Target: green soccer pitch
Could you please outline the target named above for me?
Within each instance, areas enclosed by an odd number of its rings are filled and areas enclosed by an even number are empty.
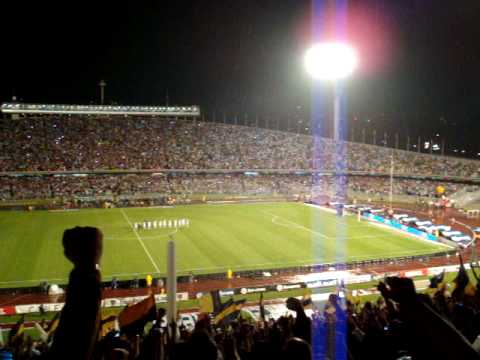
[[[0,212],[0,287],[15,287],[36,285],[45,280],[55,283],[66,283],[71,266],[62,254],[61,238],[64,229],[76,226],[94,226],[100,228],[104,235],[104,253],[101,266],[104,280],[115,276],[120,279],[166,272],[166,258],[167,242],[170,235],[176,240],[177,272],[184,275],[192,272],[196,274],[259,269],[268,269],[302,265],[424,254],[445,250],[444,246],[411,237],[373,225],[365,221],[358,222],[356,216],[345,216],[341,218],[324,210],[298,203],[217,204],[146,208],[91,209],[67,211]],[[189,218],[189,227],[134,230],[133,223],[148,220],[168,220]]]

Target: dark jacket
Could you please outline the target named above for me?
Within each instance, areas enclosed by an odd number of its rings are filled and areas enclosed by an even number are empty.
[[[100,320],[101,294],[101,285],[100,274],[98,270],[90,269],[80,269],[74,268],[71,272],[67,289],[65,306],[62,311],[59,324],[55,334],[49,358],[56,359],[90,359],[98,336]]]

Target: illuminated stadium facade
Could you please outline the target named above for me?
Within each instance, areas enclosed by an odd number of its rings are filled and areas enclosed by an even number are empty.
[[[200,116],[200,110],[199,106],[147,106],[103,105],[74,105],[52,104],[37,104],[15,103],[3,103],[1,106],[1,111],[6,114],[13,114],[34,115],[34,114],[65,115],[141,115],[181,117],[196,117]]]

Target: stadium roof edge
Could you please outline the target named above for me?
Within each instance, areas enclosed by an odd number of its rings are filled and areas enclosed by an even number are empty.
[[[90,105],[68,104],[44,104],[22,103],[11,103],[7,102],[1,104],[1,112],[9,114],[62,114],[67,115],[71,114],[100,115],[145,115],[168,116],[191,117],[196,117],[200,116],[200,107],[196,105],[188,106],[140,106],[118,105]]]

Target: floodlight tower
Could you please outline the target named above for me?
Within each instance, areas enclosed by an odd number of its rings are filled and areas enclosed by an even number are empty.
[[[346,162],[344,145],[341,140],[341,122],[343,114],[345,110],[342,106],[343,92],[343,85],[342,81],[352,74],[356,67],[358,62],[356,52],[352,47],[345,43],[341,42],[326,42],[313,45],[305,54],[305,68],[314,80],[323,81],[332,83],[334,91],[334,119],[333,123],[334,155],[335,173],[337,176],[335,195],[335,201],[342,203],[345,201],[346,192],[344,178],[345,168]]]
[[[334,87],[334,138],[335,142],[340,140],[340,125],[341,95],[338,86],[339,81],[345,79],[352,74],[356,67],[358,62],[357,54],[354,48],[347,44],[342,42],[326,42],[313,45],[305,54],[305,67],[307,71],[314,80],[332,82]]]
[[[100,89],[100,102],[102,106],[104,103],[104,98],[106,82],[103,80],[101,80],[98,85],[99,85]]]

